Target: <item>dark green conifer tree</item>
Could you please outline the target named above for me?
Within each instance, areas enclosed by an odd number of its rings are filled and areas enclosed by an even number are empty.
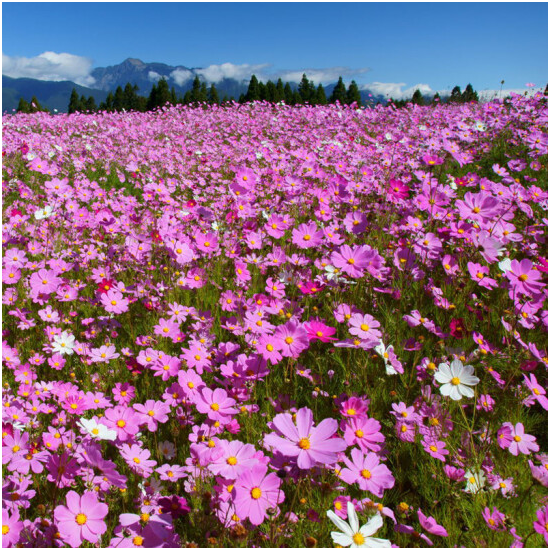
[[[284,87],[284,100],[285,104],[290,105],[294,105],[294,95],[291,87],[289,83],[287,82]]]
[[[171,99],[169,87],[166,79],[163,78],[158,81],[157,88],[156,106],[161,107],[169,103]]]
[[[25,113],[27,114],[31,112],[29,103],[22,97],[21,97],[18,104],[17,111],[19,113]]]
[[[220,104],[220,100],[219,97],[218,92],[214,84],[215,83],[212,83],[209,89],[208,96],[208,102],[211,104]]]
[[[477,93],[473,88],[471,84],[469,83],[466,87],[464,91],[461,96],[462,102],[467,103],[474,101],[475,102],[479,102],[479,98]]]
[[[416,89],[411,99],[411,102],[416,105],[422,106],[425,104],[423,96],[419,89]]]
[[[351,105],[355,102],[359,108],[361,105],[361,95],[358,87],[356,82],[353,79],[348,88],[347,93],[347,105]]]
[[[342,77],[340,77],[331,95],[330,99],[330,103],[334,103],[338,102],[342,105],[346,104],[347,100],[347,94],[345,86]]]
[[[260,99],[259,94],[259,84],[256,76],[252,74],[249,84],[245,99],[246,102],[256,101]]]
[[[265,99],[269,102],[273,103],[277,101],[276,99],[277,93],[277,89],[274,83],[270,80],[269,79],[266,85],[266,95]]]
[[[113,107],[115,111],[119,112],[123,110],[125,107],[125,99],[123,90],[121,86],[118,86],[115,91],[113,103]]]
[[[312,98],[311,94],[310,83],[305,73],[302,75],[302,79],[298,86],[298,93],[299,103],[303,104],[304,103],[310,103]]]
[[[327,99],[326,94],[324,88],[320,83],[316,91],[316,104],[321,105],[326,105],[327,103]]]
[[[71,114],[77,112],[79,109],[79,105],[80,101],[78,93],[75,88],[73,88],[71,94],[69,101],[68,109],[68,113]]]
[[[283,101],[285,97],[285,94],[284,85],[281,79],[282,78],[279,78],[276,85],[276,92],[274,101],[277,102]]]
[[[93,112],[97,111],[97,107],[94,96],[89,96],[86,101],[85,106],[86,110],[92,112]]]
[[[459,103],[462,101],[462,96],[460,86],[457,85],[452,89],[450,98],[449,100],[450,102]]]

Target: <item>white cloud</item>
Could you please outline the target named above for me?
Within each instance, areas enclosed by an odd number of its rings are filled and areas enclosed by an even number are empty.
[[[504,98],[508,96],[512,93],[530,96],[534,95],[538,92],[541,92],[545,89],[541,88],[517,88],[513,89],[502,89],[502,91],[499,89],[489,89],[481,90],[477,91],[479,99],[482,101],[490,101],[496,98]]]
[[[182,68],[178,68],[170,73],[170,77],[174,80],[177,85],[182,86],[186,82],[192,78],[193,74],[191,71]]]
[[[160,74],[154,71],[150,71],[149,70],[148,75],[149,80],[155,81],[155,82],[161,79],[162,78]]]
[[[237,65],[230,63],[224,63],[220,65],[211,65],[205,68],[199,69],[195,69],[195,73],[201,76],[209,82],[217,83],[225,78],[229,78],[241,81],[246,81],[255,73],[259,80],[262,80],[261,74],[263,70],[269,66],[269,64],[258,64],[254,65],[246,64]]]
[[[300,82],[304,73],[305,73],[308,79],[316,84],[329,84],[337,81],[340,76],[345,80],[348,81],[352,80],[355,76],[363,74],[369,71],[369,68],[352,69],[348,67],[341,67],[337,67],[319,68],[320,69],[307,68],[302,70],[290,71],[284,71],[278,74],[283,81]]]
[[[406,83],[389,83],[373,82],[359,86],[361,90],[369,90],[375,95],[380,95],[398,100],[411,98],[414,93],[417,89],[424,95],[432,95],[436,93],[429,85],[420,83],[405,89]]]
[[[58,53],[47,51],[35,57],[28,58],[24,57],[13,57],[2,53],[2,74],[14,78],[31,78],[40,80],[59,81],[69,80],[81,85],[87,86],[91,86],[95,83],[95,79],[90,76],[92,61],[87,58],[66,53]]]

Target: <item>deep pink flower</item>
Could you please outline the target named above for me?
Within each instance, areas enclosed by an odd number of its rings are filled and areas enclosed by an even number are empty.
[[[322,342],[337,341],[337,338],[331,338],[336,333],[336,329],[332,327],[328,326],[323,323],[319,321],[313,320],[304,324],[309,340],[313,340],[318,339],[322,341]]]
[[[278,346],[282,356],[297,358],[301,353],[303,351],[309,347],[309,340],[305,328],[301,325],[293,321],[290,321],[285,324],[278,326],[275,331],[274,335],[278,340]]]

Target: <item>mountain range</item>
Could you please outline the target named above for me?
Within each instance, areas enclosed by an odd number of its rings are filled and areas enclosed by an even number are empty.
[[[28,102],[34,95],[41,105],[60,112],[66,112],[72,90],[75,87],[79,95],[93,96],[97,105],[104,100],[109,92],[114,92],[118,86],[124,87],[128,82],[138,86],[138,95],[148,96],[153,85],[161,78],[165,78],[170,86],[174,88],[178,96],[182,96],[191,89],[193,80],[197,76],[209,85],[210,81],[204,78],[202,68],[189,68],[181,65],[173,66],[161,63],[146,63],[136,58],[128,58],[120,64],[106,67],[99,67],[92,70],[91,75],[95,81],[94,86],[89,88],[67,81],[50,81],[25,78],[13,78],[2,75],[2,112],[10,112],[18,106],[19,99],[23,96]],[[237,99],[242,93],[246,93],[248,86],[248,80],[239,80],[232,78],[223,78],[214,81],[220,98],[227,96]],[[327,96],[332,92],[335,82],[324,86]],[[369,98],[369,90],[361,90],[362,100]],[[371,99],[385,101],[385,97],[372,94]],[[290,85],[297,88],[297,82]]]

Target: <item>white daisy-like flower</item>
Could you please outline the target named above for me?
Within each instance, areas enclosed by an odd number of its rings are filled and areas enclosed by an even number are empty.
[[[64,330],[62,333],[54,336],[53,340],[52,349],[53,351],[62,355],[71,355],[74,353],[75,341],[75,337],[71,334]]]
[[[389,352],[393,350],[393,346],[391,345],[386,348],[382,340],[380,342],[374,349],[375,352],[382,357],[385,363],[386,373],[388,375],[394,375],[398,374],[397,372],[389,360]]]
[[[498,263],[499,269],[503,272],[511,271],[511,262],[510,258],[505,258]]]
[[[470,470],[465,472],[464,480],[466,481],[466,485],[465,492],[473,493],[474,494],[484,487],[486,479],[484,473],[481,471],[475,472],[475,473]]]
[[[367,523],[359,528],[359,523],[355,508],[352,502],[347,502],[348,523],[339,517],[331,510],[327,511],[327,516],[342,532],[335,531],[331,532],[331,536],[335,544],[345,547],[356,548],[391,548],[391,542],[385,539],[375,538],[371,536],[383,526],[383,518],[378,514],[369,519]]]
[[[460,360],[456,359],[449,365],[445,363],[440,364],[438,370],[434,376],[435,380],[441,384],[440,391],[442,395],[451,397],[454,400],[459,400],[463,397],[474,397],[474,392],[470,386],[474,386],[479,383],[480,379],[473,375],[475,369],[470,365],[464,365]]]
[[[41,209],[40,209],[34,212],[34,216],[36,220],[46,219],[53,215],[54,210],[52,206],[48,205]]]
[[[82,419],[77,423],[81,428],[81,429],[89,435],[94,439],[114,441],[117,437],[117,432],[108,428],[104,425],[98,422],[94,419],[86,420],[88,419]]]

